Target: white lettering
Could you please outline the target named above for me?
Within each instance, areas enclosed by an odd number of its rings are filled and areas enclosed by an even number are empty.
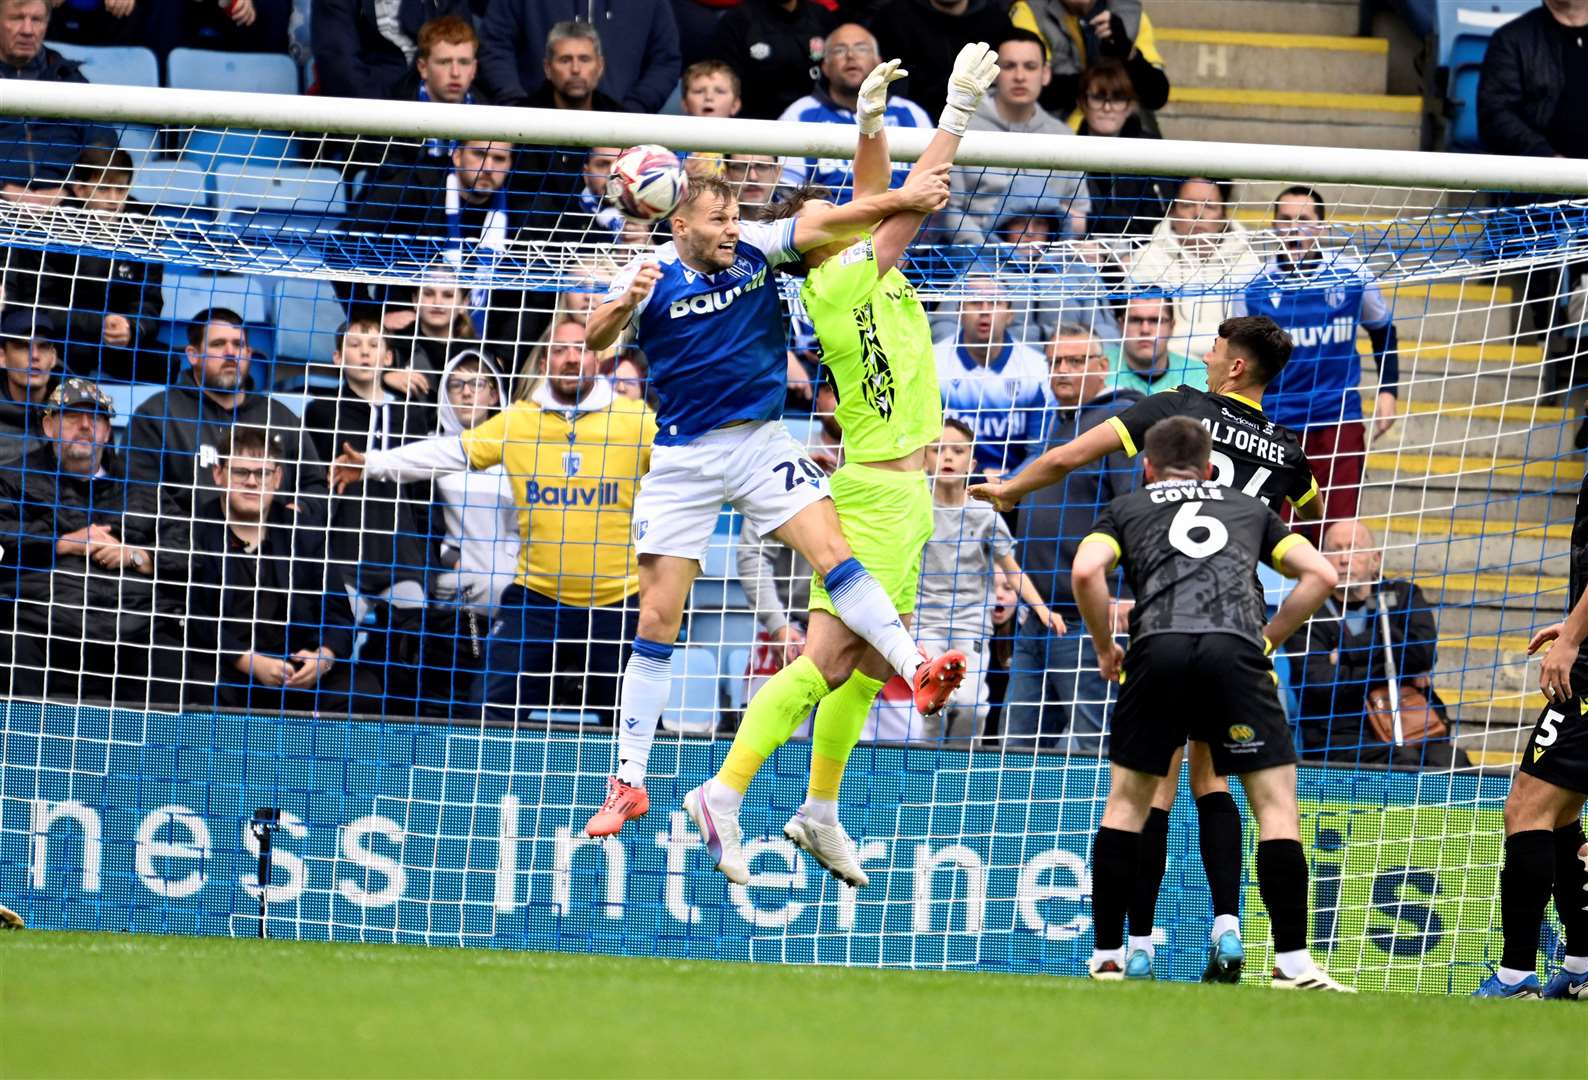
[[[752,867],[758,855],[775,855],[782,857],[786,870],[778,872],[752,872],[748,885],[729,884],[728,896],[745,922],[759,929],[779,929],[793,924],[804,911],[806,904],[792,899],[779,908],[761,908],[752,902],[749,892],[751,888],[787,890],[803,890],[807,883],[805,865],[794,845],[784,838],[758,838],[743,845],[746,865]]]
[[[686,925],[697,925],[701,917],[701,909],[688,903],[685,894],[687,855],[690,850],[701,846],[684,812],[679,810],[670,814],[670,827],[667,833],[658,832],[655,836],[655,844],[664,850],[666,881],[664,888],[664,904],[669,916]]]
[[[554,836],[553,909],[559,914],[567,914],[571,907],[574,856],[583,848],[590,845],[604,854],[605,897],[604,913],[610,919],[621,919],[626,898],[626,847],[618,840],[603,841],[581,836],[573,837],[567,827],[558,827]]]
[[[273,839],[271,850],[272,870],[279,869],[285,872],[286,880],[284,884],[274,884],[274,877],[263,891],[266,903],[285,903],[297,900],[304,890],[306,882],[306,871],[302,858],[293,852],[279,848]],[[281,811],[279,830],[296,840],[305,839],[309,833],[302,819],[288,811]],[[243,846],[256,860],[260,852],[260,843],[248,822],[244,822],[241,829]],[[238,875],[239,886],[249,895],[257,899],[261,893],[256,872]]]
[[[362,907],[388,907],[399,900],[406,886],[406,872],[401,863],[374,850],[373,843],[365,844],[379,835],[400,849],[405,836],[398,823],[382,815],[366,815],[342,828],[339,844],[341,856],[363,871],[363,886],[352,879],[342,879],[337,882],[338,892],[347,900]],[[367,888],[372,873],[386,877],[386,886],[375,890]]]
[[[499,803],[497,846],[498,857],[494,888],[494,908],[499,913],[510,913],[517,904],[517,867],[519,815],[520,808],[519,799],[509,792],[503,795]]]
[[[1059,848],[1038,855],[1022,867],[1017,886],[1016,907],[1026,928],[1041,935],[1045,940],[1054,942],[1075,940],[1090,926],[1090,919],[1082,912],[1059,924],[1052,923],[1044,914],[1040,905],[1053,899],[1080,904],[1089,894],[1092,885],[1085,859],[1074,853]],[[1065,885],[1045,883],[1052,871],[1064,871],[1070,875],[1074,884]]]
[[[192,809],[176,804],[168,804],[148,813],[139,825],[135,840],[135,870],[145,887],[159,896],[176,899],[192,896],[203,888],[206,879],[202,867],[210,855],[211,835],[205,822]],[[157,859],[198,859],[201,866],[180,877],[173,879],[158,870],[153,861]],[[173,830],[171,840],[156,840],[157,836],[166,828]],[[176,833],[177,828],[184,829],[190,838],[185,841],[177,840]]]
[[[949,845],[934,854],[927,844],[918,844],[915,849],[913,904],[913,925],[916,933],[931,932],[933,895],[932,884],[935,870],[944,866],[964,873],[966,883],[964,928],[963,932],[971,934],[981,933],[987,889],[987,874],[985,866],[975,851],[961,844]],[[945,930],[952,932],[954,893],[952,889],[946,902],[949,906]]]
[[[32,888],[39,891],[46,888],[49,831],[56,822],[63,819],[75,820],[82,832],[81,887],[84,892],[99,892],[101,885],[101,862],[102,858],[101,823],[98,813],[77,800],[66,800],[56,803],[35,799],[31,804],[30,825],[31,846],[30,863]]]
[[[853,929],[856,922],[856,906],[859,890],[850,888],[840,888],[839,893],[838,925],[842,929]],[[857,845],[857,860],[863,868],[869,862],[885,860],[889,854],[886,842],[879,840],[868,840]]]

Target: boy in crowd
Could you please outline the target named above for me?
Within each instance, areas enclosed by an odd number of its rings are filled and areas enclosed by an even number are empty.
[[[719,60],[703,60],[689,66],[684,72],[681,80],[682,106],[686,115],[709,117],[733,117],[739,113],[741,106],[741,84],[737,72],[728,64]]]
[[[1003,573],[1042,624],[1057,633],[1064,633],[1063,621],[1051,613],[1013,556],[1013,539],[1003,517],[987,504],[967,501],[967,479],[974,466],[974,433],[963,420],[947,418],[939,443],[926,447],[926,468],[932,479],[934,529],[924,551],[916,614],[917,636],[925,648],[935,651],[960,650],[967,658],[966,676],[943,711],[928,721],[927,739],[969,741],[981,733],[989,708],[986,674],[991,631],[995,569]]]

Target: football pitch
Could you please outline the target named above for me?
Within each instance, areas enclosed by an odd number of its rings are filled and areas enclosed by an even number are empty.
[[[1080,979],[705,963],[451,949],[25,931],[0,936],[0,1076],[740,1076],[903,1077],[970,1076],[1560,1077],[1588,1075],[1588,1013],[1573,1004],[1374,994],[1353,996],[1287,994],[1256,987],[1089,983]]]

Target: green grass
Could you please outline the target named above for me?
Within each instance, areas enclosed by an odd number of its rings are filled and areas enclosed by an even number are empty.
[[[25,931],[0,936],[0,1075],[305,1076],[525,1075],[919,1077],[1016,1075],[1282,1077],[1324,1076],[1541,1077],[1588,1075],[1588,1011],[1566,1003],[1481,1002],[1442,997],[1290,995],[1258,988],[1088,983],[1080,979],[925,973],[642,960],[446,949]]]

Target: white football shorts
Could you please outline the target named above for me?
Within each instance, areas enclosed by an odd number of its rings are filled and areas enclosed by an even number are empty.
[[[633,536],[637,553],[704,560],[723,503],[731,504],[761,535],[768,535],[808,506],[830,495],[827,476],[807,455],[780,420],[718,428],[684,445],[654,446],[650,469],[642,479],[633,510]]]

